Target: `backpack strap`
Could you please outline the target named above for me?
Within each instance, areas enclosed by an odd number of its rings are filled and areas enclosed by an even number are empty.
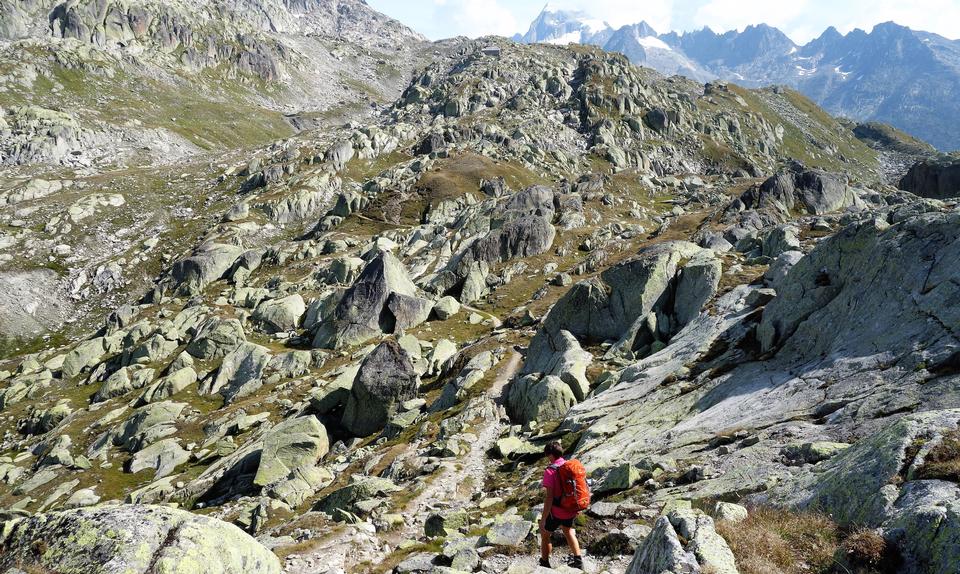
[[[559,490],[559,496],[553,496],[553,502],[555,506],[559,506],[560,501],[562,496],[562,485],[559,484],[559,470],[561,465],[558,465],[554,463],[549,463],[546,469],[553,469],[557,475],[556,477],[554,486],[555,490]],[[552,494],[558,494],[556,491]]]

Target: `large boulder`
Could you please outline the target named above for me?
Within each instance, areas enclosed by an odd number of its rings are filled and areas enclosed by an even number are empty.
[[[371,502],[403,489],[390,480],[380,477],[355,475],[351,477],[350,483],[332,492],[326,496],[315,505],[315,509],[330,514],[335,514],[339,511],[361,514],[371,506]]]
[[[188,461],[191,453],[181,447],[178,440],[173,438],[168,438],[159,441],[135,453],[131,459],[128,468],[129,473],[137,473],[148,468],[156,471],[154,479],[162,478],[170,474],[180,465]]]
[[[202,324],[195,336],[188,345],[186,350],[190,355],[199,359],[210,359],[223,357],[236,349],[246,340],[242,325],[238,319],[229,319],[211,318]]]
[[[231,268],[233,264],[245,251],[242,247],[227,244],[207,243],[202,246],[189,257],[174,264],[171,270],[171,278],[175,288],[178,292],[188,295],[198,294],[209,284],[223,277]]]
[[[550,187],[539,185],[533,185],[513,195],[499,206],[497,211],[498,221],[503,222],[512,221],[531,216],[537,216],[551,221],[554,217],[556,206],[555,192]]]
[[[102,336],[81,343],[66,355],[61,368],[63,377],[66,378],[71,378],[77,375],[85,369],[96,365],[101,359],[105,353],[105,340]]]
[[[781,214],[788,214],[795,210],[801,210],[811,215],[820,215],[840,210],[854,204],[856,199],[844,176],[815,169],[806,169],[798,163],[764,181],[759,187],[747,191],[739,199],[747,209],[768,209]]]
[[[262,385],[261,377],[264,370],[271,360],[271,356],[267,348],[251,343],[244,343],[225,357],[215,377],[209,387],[203,390],[207,393],[220,393],[229,402],[252,393]]]
[[[583,401],[589,391],[589,381],[586,375],[586,370],[591,364],[593,357],[590,353],[582,349],[578,341],[569,331],[562,330],[547,340],[548,346],[537,348],[540,352],[536,355],[528,354],[528,358],[523,367],[522,374],[540,373],[558,377],[569,386],[575,397],[579,401]]]
[[[313,342],[314,347],[335,348],[360,344],[383,333],[392,333],[397,323],[397,318],[387,304],[393,294],[414,298],[418,297],[418,289],[409,278],[403,264],[389,252],[381,251],[368,263],[356,281],[345,293],[328,318],[321,323]],[[405,310],[411,307],[401,305]],[[408,316],[401,313],[403,319]]]
[[[434,306],[433,302],[427,299],[409,296],[393,292],[388,299],[386,308],[389,312],[386,327],[391,332],[401,332],[421,324],[427,320]],[[393,318],[393,324],[389,325],[389,315]]]
[[[701,571],[693,553],[686,551],[669,519],[662,515],[656,522],[654,528],[641,545],[637,548],[625,574],[695,574]]]
[[[91,398],[91,402],[95,403],[105,401],[112,398],[121,396],[133,390],[142,388],[150,382],[153,378],[155,373],[154,369],[147,368],[135,369],[128,367],[122,367],[109,376]]]
[[[577,401],[575,396],[570,386],[558,377],[550,376],[527,375],[517,379],[511,383],[507,397],[507,411],[511,419],[519,423],[525,423],[533,421],[542,422],[561,419]]]
[[[145,406],[135,410],[131,416],[125,420],[113,437],[113,444],[123,447],[130,452],[136,452],[164,437],[168,436],[176,432],[175,424],[187,404],[164,401]]]
[[[556,231],[549,221],[543,217],[535,216],[527,216],[504,224],[501,228],[493,230],[470,246],[467,259],[491,264],[505,262],[518,257],[528,257],[544,253],[551,247]]]
[[[688,324],[699,315],[703,307],[717,292],[722,272],[722,265],[718,259],[708,252],[702,252],[684,264],[680,272],[674,299],[674,317],[677,323],[675,330]]]
[[[960,196],[960,159],[947,156],[925,160],[915,163],[899,182],[898,187],[921,197],[940,199],[952,198]]]
[[[627,570],[627,574],[661,574],[667,571],[676,574],[707,572],[719,574],[738,574],[734,556],[724,539],[716,532],[712,518],[699,511],[681,508],[672,511],[667,515],[659,518],[653,530],[637,549]]]
[[[551,247],[557,231],[547,218],[537,215],[527,215],[517,219],[508,221],[501,227],[492,230],[460,251],[432,281],[432,288],[442,293],[451,293],[457,295],[461,303],[468,304],[478,299],[487,292],[486,279],[491,265],[506,262],[519,257],[528,257],[544,253]]]
[[[39,514],[6,522],[0,530],[0,572],[38,571],[68,574],[170,574],[186,572],[202,572],[212,574],[280,574],[282,570],[278,558],[258,542],[235,526],[210,517],[196,515],[182,510],[158,506],[113,505]]]
[[[250,319],[262,326],[265,331],[269,333],[285,332],[294,330],[299,327],[306,312],[306,305],[301,295],[296,293],[282,298],[269,300],[259,304]]]
[[[183,367],[170,373],[149,386],[144,392],[138,400],[138,404],[147,404],[168,399],[178,393],[184,390],[197,382],[198,376],[195,370],[190,367]]]
[[[285,477],[295,470],[302,467],[311,467],[329,451],[329,443],[325,427],[312,415],[286,420],[265,433],[259,466],[253,483],[260,486],[265,486]]]
[[[345,428],[355,436],[366,436],[383,429],[388,421],[397,412],[399,404],[416,397],[419,379],[407,354],[394,340],[386,340],[370,352],[361,364],[348,398],[342,421]]]

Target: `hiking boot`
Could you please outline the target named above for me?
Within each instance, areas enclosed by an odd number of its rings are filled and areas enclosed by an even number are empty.
[[[552,568],[551,564],[549,560],[549,559],[540,558],[539,561],[539,566],[547,568]]]
[[[572,568],[583,570],[584,568],[583,560],[582,556],[572,556],[568,561],[568,566]]]

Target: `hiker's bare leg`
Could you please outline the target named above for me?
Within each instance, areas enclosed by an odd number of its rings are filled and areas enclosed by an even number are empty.
[[[540,529],[541,541],[541,559],[548,560],[552,552],[551,533],[544,528],[542,526]]]
[[[562,526],[562,531],[570,550],[574,556],[581,556],[581,550],[576,535],[576,530],[570,527]]]

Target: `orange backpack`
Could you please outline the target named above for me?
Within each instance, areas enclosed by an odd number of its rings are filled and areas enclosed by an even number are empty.
[[[572,459],[557,467],[557,477],[560,490],[559,496],[555,503],[563,509],[578,512],[585,511],[590,505],[590,492],[587,481],[585,468],[580,461]]]

